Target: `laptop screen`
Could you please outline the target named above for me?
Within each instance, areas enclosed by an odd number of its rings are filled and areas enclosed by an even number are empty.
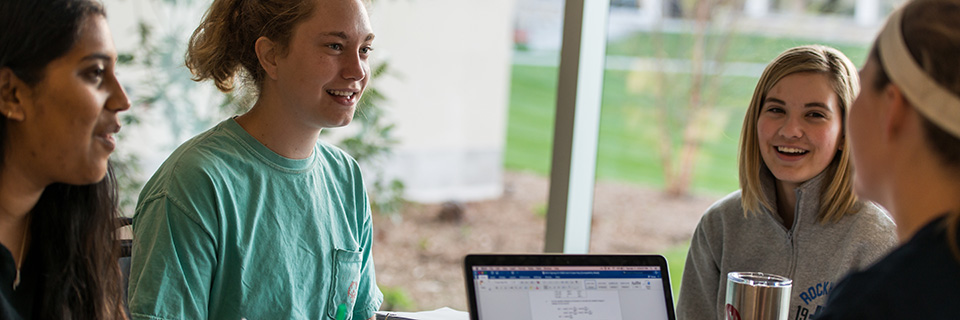
[[[477,319],[482,320],[532,319],[537,320],[569,319],[574,320],[611,319],[638,319],[669,320],[667,307],[673,304],[666,302],[663,271],[660,266],[563,266],[497,265],[493,266],[471,265],[476,305]]]

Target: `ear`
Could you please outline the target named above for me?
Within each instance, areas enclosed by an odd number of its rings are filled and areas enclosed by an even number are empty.
[[[261,66],[265,71],[268,77],[274,80],[277,80],[277,65],[276,61],[278,46],[272,40],[262,35],[255,43],[255,51]]]
[[[8,119],[18,121],[22,121],[24,116],[21,100],[29,87],[9,68],[5,67],[0,69],[0,114]]]
[[[895,85],[891,83],[884,88],[883,95],[885,101],[886,107],[882,116],[884,135],[890,140],[896,140],[902,135],[904,127],[908,124],[908,116],[912,108],[900,89]]]

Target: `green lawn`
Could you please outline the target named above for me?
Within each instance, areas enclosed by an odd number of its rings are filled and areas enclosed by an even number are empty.
[[[690,88],[690,76],[682,74],[667,74],[662,82],[655,73],[608,70],[605,75],[597,160],[597,178],[601,180],[615,180],[660,187],[664,185],[659,149],[660,136],[657,130],[657,87],[663,82],[665,90],[664,103],[670,106],[668,122],[672,128],[674,151],[680,144],[680,122],[685,120],[682,109],[687,104]],[[505,166],[512,170],[529,171],[545,175],[549,172],[556,99],[557,67],[514,65],[512,75]],[[706,138],[696,158],[692,188],[696,193],[725,194],[737,189],[736,159],[738,142],[743,115],[757,81],[756,77],[726,76],[721,79],[717,92],[705,92],[704,97],[717,97],[705,102],[713,107],[704,130]],[[737,62],[764,63],[774,58],[783,50],[790,47],[814,42],[802,39],[768,38],[751,35],[737,35],[732,38],[729,55]],[[608,45],[608,55],[651,57],[656,56],[652,34],[641,32]],[[689,34],[669,33],[660,37],[669,58],[680,59],[689,58],[692,38]],[[856,64],[864,60],[868,49],[862,45],[823,43],[843,50]],[[708,43],[708,51],[716,45],[717,40],[715,36]]]
[[[664,185],[660,156],[654,104],[657,95],[651,91],[628,92],[626,88],[628,80],[629,72],[611,70],[606,73],[598,150],[597,179],[632,182],[659,187]],[[557,72],[556,67],[514,66],[508,125],[505,165],[508,169],[534,172],[544,175],[549,174],[555,108]],[[694,189],[717,194],[730,192],[737,187],[736,166],[736,154],[743,109],[740,105],[747,105],[755,80],[747,77],[729,77],[724,79],[720,90],[731,93],[719,99],[713,113],[717,119],[713,122],[712,134],[701,150],[695,170]],[[670,105],[683,105],[684,79],[678,79],[679,85],[675,86],[667,100]]]
[[[652,73],[607,70],[605,74],[597,162],[597,179],[622,181],[658,187],[664,185],[658,142],[661,138],[657,132],[656,104],[657,100],[656,88],[662,82]],[[556,99],[557,67],[514,65],[512,75],[505,166],[511,170],[529,171],[544,175],[549,174]],[[755,77],[729,76],[721,79],[718,92],[705,94],[716,96],[705,130],[708,134],[697,158],[692,186],[693,192],[723,195],[738,188],[736,158],[743,115],[757,81]],[[778,39],[747,35],[738,35],[731,39],[729,57],[738,62],[767,63],[788,47],[817,42],[803,39]],[[666,75],[664,104],[678,107],[669,109],[671,116],[669,122],[675,129],[682,118],[680,108],[686,105],[690,86],[689,75]],[[638,33],[631,37],[609,44],[607,54],[612,55],[650,57],[656,57],[653,35],[647,33]],[[661,252],[668,258],[674,297],[677,297],[689,243],[685,243]],[[679,59],[689,58],[692,38],[689,34],[665,34],[660,39],[668,58]],[[864,45],[824,43],[842,50],[858,67],[865,60],[868,48]],[[716,38],[711,38],[707,52],[711,52],[716,46]],[[679,140],[674,133],[673,144],[679,146]]]
[[[664,255],[668,263],[669,275],[671,278],[671,288],[675,303],[679,295],[680,285],[686,259],[686,256],[689,249],[689,242],[684,243],[668,249],[660,254]]]
[[[827,42],[810,39],[786,38],[773,38],[756,35],[738,34],[730,38],[726,57],[732,57],[728,60],[743,62],[768,63],[781,52],[792,47],[809,44],[822,44],[834,47],[843,52],[858,66],[862,65],[866,58],[869,48],[867,44],[852,44]],[[651,32],[638,32],[631,36],[608,44],[607,55],[614,55],[650,57],[657,57],[657,49],[653,44],[662,42],[664,51],[667,57],[676,58],[690,58],[693,44],[693,35],[688,33],[669,33],[661,34],[659,40]],[[716,51],[722,36],[716,35],[710,35],[707,39],[705,52],[709,54]]]

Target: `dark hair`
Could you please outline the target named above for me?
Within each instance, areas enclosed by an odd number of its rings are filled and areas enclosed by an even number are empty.
[[[279,44],[279,53],[285,54],[294,28],[297,24],[310,16],[317,2],[313,0],[269,0],[255,1],[233,0],[215,0],[190,39],[185,59],[185,63],[194,75],[194,80],[199,81],[213,79],[217,88],[224,92],[233,91],[235,75],[242,70],[247,79],[259,89],[265,75],[255,51],[255,43],[262,35]]]
[[[927,74],[943,87],[960,97],[960,60],[956,59],[960,51],[960,3],[949,1],[930,0],[932,1],[918,1],[905,8],[902,25],[905,43],[913,58]],[[960,168],[960,139],[943,130],[923,116],[923,125],[927,140],[935,152],[945,164]],[[882,66],[882,59],[875,45],[870,54],[879,66],[877,75],[872,84],[875,89],[880,90],[892,82]]]
[[[46,187],[37,203],[30,211],[30,254],[31,264],[38,265],[42,274],[35,303],[42,307],[34,310],[34,319],[124,319],[120,274],[118,263],[119,247],[116,237],[118,211],[116,189],[112,169],[108,166],[107,175],[102,181],[89,185],[79,186],[56,183]],[[95,15],[106,16],[102,5],[92,0],[3,0],[0,7],[0,68],[10,68],[16,76],[29,85],[35,85],[44,79],[46,66],[52,61],[66,54],[75,44],[85,19]],[[4,146],[7,142],[6,121],[0,121],[0,166],[4,158]]]
[[[118,263],[120,248],[115,235],[119,227],[116,184],[112,166],[108,166],[107,174],[102,181],[90,185],[78,186],[58,183],[48,186],[31,212],[31,249],[39,252],[39,257],[45,276],[40,303],[43,307],[38,318],[49,319],[124,319],[121,274]]]
[[[934,0],[918,0],[910,3],[904,8],[901,32],[904,36],[904,41],[913,59],[933,80],[956,96],[960,96],[960,58],[960,4],[956,1]],[[944,130],[925,117],[921,116],[925,140],[943,164],[960,172],[960,137],[955,136]],[[960,248],[957,244],[958,223],[960,223],[960,211],[950,213],[947,220],[948,240],[955,255],[960,261]],[[870,54],[879,67],[872,85],[874,89],[881,90],[892,82],[883,67],[882,58],[875,44]]]

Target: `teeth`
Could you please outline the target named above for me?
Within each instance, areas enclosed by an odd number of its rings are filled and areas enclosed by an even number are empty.
[[[355,93],[347,91],[332,90],[328,90],[328,93],[335,95],[340,96],[348,97],[353,95]]]
[[[777,147],[778,151],[785,153],[793,153],[797,154],[806,153],[806,150],[801,149],[797,148],[785,147]]]

